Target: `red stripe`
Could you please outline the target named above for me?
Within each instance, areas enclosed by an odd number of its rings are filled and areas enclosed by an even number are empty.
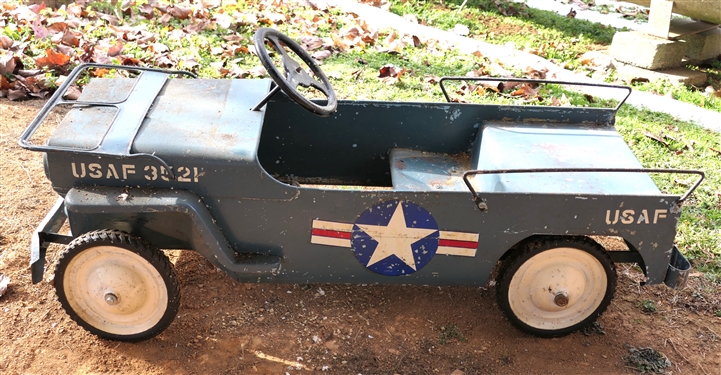
[[[350,239],[351,237],[351,233],[349,232],[330,230],[316,229],[312,229],[312,230],[311,234],[314,235],[326,237],[338,238],[345,239]]]
[[[478,247],[478,242],[476,241],[465,241],[445,239],[440,239],[439,242],[439,246],[451,247],[464,248],[474,249]]]

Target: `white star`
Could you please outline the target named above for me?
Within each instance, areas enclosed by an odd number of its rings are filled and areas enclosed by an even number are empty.
[[[402,202],[399,202],[387,226],[355,224],[375,240],[378,244],[366,267],[367,267],[385,259],[392,255],[396,256],[415,271],[416,266],[411,245],[419,240],[424,238],[438,230],[434,229],[414,228],[407,228],[404,213],[402,206]]]

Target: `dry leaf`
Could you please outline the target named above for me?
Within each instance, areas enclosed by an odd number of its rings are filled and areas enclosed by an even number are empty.
[[[65,30],[62,37],[61,42],[66,45],[75,47],[79,46],[79,40],[72,31],[68,30]]]
[[[11,49],[14,43],[14,41],[10,38],[6,36],[2,35],[0,35],[0,49],[9,50]]]
[[[529,99],[537,97],[537,91],[532,88],[528,83],[522,83],[518,88],[511,93],[511,96],[521,96],[527,99]]]
[[[440,77],[436,76],[425,76],[424,78],[424,82],[426,83],[433,84],[437,84],[439,81],[440,83]]]
[[[120,55],[123,49],[123,44],[121,41],[117,41],[116,44],[109,48],[107,55],[111,57],[114,57]]]
[[[80,96],[81,92],[79,88],[77,86],[73,85],[68,88],[68,90],[64,93],[63,98],[66,100],[77,100]]]
[[[169,14],[173,17],[180,19],[186,19],[190,18],[192,11],[191,9],[188,9],[176,6],[174,6],[168,10],[168,14]]]
[[[647,137],[652,139],[662,144],[667,147],[670,145],[659,136],[655,134],[645,130],[641,130],[642,134]]]
[[[7,95],[8,99],[15,101],[16,100],[26,99],[27,97],[27,92],[23,89],[9,89]]]
[[[13,74],[18,67],[18,64],[22,62],[19,57],[12,55],[8,53],[0,54],[0,75],[9,74]]]
[[[401,76],[407,71],[405,68],[400,68],[392,64],[388,64],[380,68],[378,78],[382,78],[380,79],[387,84],[394,84],[400,81]]]
[[[0,90],[8,90],[13,87],[11,84],[4,75],[0,75]]]
[[[317,51],[311,55],[313,59],[320,61],[321,61],[331,56],[331,51],[325,50],[320,50],[322,51]]]
[[[303,48],[308,51],[311,51],[319,48],[323,46],[324,44],[323,40],[320,38],[316,36],[305,36],[300,38],[300,43]]]
[[[46,57],[41,57],[35,60],[36,65],[40,68],[45,67],[52,69],[58,68],[63,66],[67,64],[70,60],[70,56],[64,55],[66,54],[56,52],[51,49],[46,49]]]
[[[248,71],[249,74],[253,77],[261,77],[266,75],[266,69],[262,66],[256,66]]]

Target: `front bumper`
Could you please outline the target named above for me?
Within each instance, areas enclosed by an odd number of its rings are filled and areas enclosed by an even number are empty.
[[[43,278],[45,259],[47,248],[50,243],[68,244],[73,240],[73,236],[61,235],[57,233],[63,225],[67,218],[65,210],[64,200],[61,196],[56,202],[34,233],[31,242],[31,251],[30,262],[32,278],[32,283],[39,283]]]
[[[690,263],[675,245],[673,248],[664,282],[668,286],[674,289],[681,289],[685,287],[687,282],[691,267]]]

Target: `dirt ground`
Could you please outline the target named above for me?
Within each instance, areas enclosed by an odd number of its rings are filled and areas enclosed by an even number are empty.
[[[521,333],[505,320],[495,301],[495,288],[337,285],[292,285],[244,284],[236,282],[193,252],[169,252],[181,284],[182,300],[178,316],[166,331],[147,342],[121,343],[97,338],[82,329],[69,319],[56,299],[51,275],[61,247],[52,247],[48,253],[49,266],[43,282],[33,286],[28,265],[31,233],[56,199],[43,173],[41,155],[21,150],[17,145],[18,136],[44,103],[40,101],[12,102],[0,98],[0,272],[12,279],[7,292],[0,299],[0,374],[98,374],[113,373],[142,374],[272,374],[322,373],[335,374],[458,374],[457,369],[466,374],[614,374],[638,373],[624,359],[630,348],[651,347],[672,361],[667,374],[721,374],[721,319],[713,314],[721,308],[720,293],[699,274],[694,274],[687,289],[675,292],[664,286],[638,287],[639,273],[631,266],[619,265],[619,287],[614,301],[598,322],[601,328],[560,338],[542,339]],[[656,312],[643,312],[644,301],[654,301]]]

